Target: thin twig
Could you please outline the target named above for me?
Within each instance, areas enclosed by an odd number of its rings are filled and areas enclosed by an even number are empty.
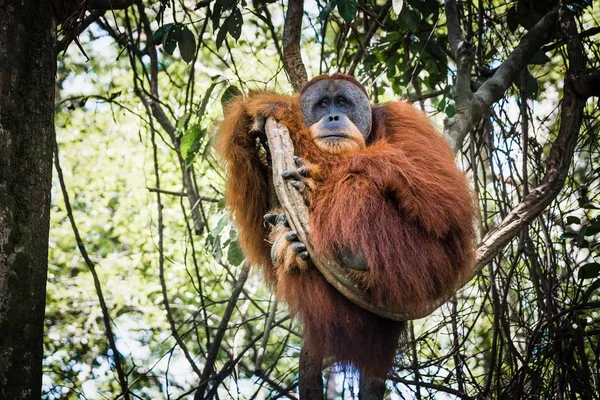
[[[200,378],[200,385],[196,391],[194,398],[194,400],[201,400],[205,398],[205,393],[210,377],[214,370],[214,364],[217,358],[218,352],[221,347],[221,343],[227,329],[229,321],[233,314],[238,298],[249,275],[250,266],[248,262],[244,262],[244,263],[239,276],[235,284],[231,295],[229,299],[213,341],[209,349],[205,365]]]
[[[130,400],[130,393],[127,380],[127,376],[123,368],[121,356],[116,345],[115,337],[112,329],[110,313],[107,306],[103,293],[101,284],[95,267],[95,263],[91,260],[81,237],[75,221],[74,216],[59,159],[58,144],[59,143],[55,142],[54,151],[55,166],[65,205],[66,210],[77,244],[77,246],[89,270],[92,275],[97,296],[100,304],[105,331],[105,335],[109,343],[109,346],[113,354],[114,365],[117,372],[117,378],[124,400]]]
[[[163,212],[163,207],[161,199],[160,184],[160,167],[158,161],[158,150],[156,142],[156,133],[152,124],[151,127],[151,138],[153,153],[153,159],[155,179],[156,191],[157,206],[158,240],[159,272],[159,277],[164,305],[172,336],[175,339],[195,373],[200,377],[201,372],[192,357],[184,342],[178,332],[171,308],[169,300],[164,271],[164,235]]]

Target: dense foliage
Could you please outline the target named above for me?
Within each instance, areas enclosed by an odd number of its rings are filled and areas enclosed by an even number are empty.
[[[187,398],[200,388],[206,398],[296,398],[301,329],[265,287],[258,271],[248,270],[237,244],[235,229],[223,208],[222,190],[225,176],[209,145],[222,115],[222,102],[240,90],[269,89],[292,93],[283,62],[287,45],[283,24],[288,2],[230,0],[134,2],[129,9],[105,12],[91,9],[82,18],[78,39],[60,57],[56,109],[59,173],[54,178],[44,366],[44,398]],[[600,383],[600,263],[600,170],[598,97],[588,98],[571,165],[564,168],[566,180],[551,203],[501,249],[481,273],[448,304],[426,319],[415,322],[387,385],[392,398],[593,398]],[[308,77],[339,70],[353,73],[368,89],[374,103],[405,97],[425,110],[441,128],[457,113],[457,60],[449,39],[449,20],[444,3],[436,0],[386,1],[305,1],[300,46]],[[575,63],[561,24],[556,22],[553,34],[533,53],[503,96],[476,121],[456,157],[471,179],[481,210],[482,238],[544,181],[561,126],[565,71]],[[587,69],[600,69],[600,9],[589,1],[568,2],[515,0],[454,1],[465,42],[473,51],[473,64],[467,75],[473,92],[490,80],[525,36],[544,16],[557,10],[558,18],[574,19]],[[327,398],[347,398],[358,391],[357,379],[330,368],[325,373]],[[77,243],[70,217],[82,238]],[[70,35],[64,35],[58,45],[65,46]],[[64,183],[68,204],[60,186]]]

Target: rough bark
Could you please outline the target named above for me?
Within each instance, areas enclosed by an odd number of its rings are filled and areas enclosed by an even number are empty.
[[[459,288],[465,285],[522,229],[544,210],[556,196],[564,183],[571,160],[581,125],[586,98],[579,95],[573,88],[581,72],[576,68],[571,67],[567,72],[561,114],[561,123],[558,134],[548,157],[546,173],[540,184],[531,191],[507,216],[504,220],[484,237],[476,249],[476,262],[471,272],[461,277]],[[329,283],[355,304],[382,317],[394,320],[412,320],[424,318],[450,299],[441,298],[420,309],[409,313],[382,307],[372,301],[368,294],[363,292],[343,267],[315,253],[311,242],[307,208],[302,198],[292,186],[277,173],[273,173],[274,186],[282,206],[285,210],[288,220],[306,246],[313,262]],[[273,171],[294,168],[293,147],[287,128],[270,118],[266,125],[266,132],[272,157]],[[591,76],[593,71],[584,71]]]
[[[473,45],[464,40],[458,14],[457,2],[453,0],[446,0],[446,12],[448,23],[448,34],[451,47],[457,63],[457,75],[455,89],[455,96],[456,114],[446,122],[443,134],[456,152],[460,149],[465,138],[469,131],[492,105],[503,97],[505,92],[536,52],[554,36],[558,12],[556,8],[543,17],[522,39],[519,44],[496,71],[474,94],[470,88],[471,71],[474,60]]]
[[[285,19],[283,37],[283,50],[284,60],[283,58],[284,67],[289,77],[295,91],[298,92],[304,85],[307,81],[307,72],[301,57],[300,43],[302,27],[303,7],[303,0],[291,0],[288,4],[288,8]]]
[[[48,1],[20,0],[0,0],[0,13],[2,20],[0,24],[0,399],[39,399],[41,395],[43,333],[48,247],[50,197],[52,173],[52,150],[54,143],[54,88],[56,61],[54,50],[56,26],[51,5]]]

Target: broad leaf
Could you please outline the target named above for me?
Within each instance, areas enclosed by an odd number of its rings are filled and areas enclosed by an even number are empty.
[[[336,0],[332,0],[326,4],[321,11],[319,15],[319,19],[324,20],[326,20],[330,14],[336,6],[337,3]]]
[[[195,53],[196,49],[196,40],[194,35],[187,27],[183,27],[180,35],[178,39],[178,43],[182,59],[187,63],[191,62],[194,58]]]
[[[337,7],[338,11],[342,17],[345,21],[350,22],[354,20],[356,15],[357,8],[357,4],[356,0],[337,0]]]
[[[243,20],[241,12],[237,7],[228,18],[228,30],[231,35],[236,41],[240,38],[242,29]]]
[[[392,0],[392,8],[396,15],[400,15],[401,12],[404,5],[404,0]]]
[[[235,240],[230,242],[228,249],[228,262],[233,265],[236,266],[240,265],[243,261],[244,259],[244,255],[241,249],[237,240]]]
[[[172,55],[176,47],[180,37],[182,30],[180,24],[174,24],[169,30],[164,37],[163,42],[163,49],[167,54]]]
[[[217,4],[218,2],[223,8],[224,9],[230,8],[235,2],[235,0],[217,0]]]
[[[167,23],[169,24],[165,24],[156,30],[153,35],[153,43],[158,44],[162,43],[164,37],[168,32],[174,24],[172,23]]]
[[[400,15],[400,20],[403,21],[406,28],[407,29],[413,32],[418,31],[419,26],[421,22],[421,15],[415,10],[408,7],[404,7]]]
[[[581,279],[586,279],[598,277],[600,274],[600,263],[592,262],[594,263],[588,263],[581,266],[578,271],[578,277]]]
[[[219,49],[226,38],[226,37],[228,30],[228,24],[223,24],[219,29],[216,39],[216,45]]]
[[[537,51],[532,57],[528,64],[541,65],[547,64],[547,63],[551,61],[549,57],[541,51]]]
[[[212,11],[211,19],[213,24],[213,29],[215,32],[220,25],[220,20],[223,8],[219,2],[216,2]]]
[[[235,86],[233,85],[229,85],[225,90],[221,98],[221,102],[223,109],[224,109],[231,99],[237,96],[242,94],[241,90]]]
[[[186,162],[186,166],[189,166],[193,160],[195,155],[199,150],[201,141],[205,134],[205,131],[198,124],[194,124],[185,132],[182,138],[180,146],[180,150],[182,156]]]
[[[181,135],[186,129],[192,114],[190,112],[186,112],[177,122],[177,123],[176,127],[177,133],[180,137]]]

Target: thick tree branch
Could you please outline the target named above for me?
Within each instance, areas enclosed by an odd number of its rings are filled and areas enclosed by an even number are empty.
[[[445,9],[448,28],[448,36],[451,48],[453,54],[457,54],[460,43],[464,41],[458,15],[456,0],[446,0],[445,5]]]
[[[462,40],[456,9],[456,4],[454,0],[448,0],[446,4],[446,10],[450,43],[457,60],[457,77],[455,103],[456,115],[448,120],[444,129],[444,135],[456,152],[460,148],[468,132],[479,120],[484,112],[503,96],[506,91],[534,54],[555,34],[558,12],[557,8],[553,9],[536,24],[523,38],[519,44],[511,53],[506,60],[486,82],[472,95],[470,88],[470,82],[467,86],[466,78],[470,79],[472,60],[470,46]]]
[[[571,65],[566,74],[559,132],[548,157],[546,173],[540,184],[529,193],[520,204],[515,207],[501,223],[484,237],[476,251],[476,263],[472,272],[462,277],[460,287],[466,284],[521,230],[542,212],[555,198],[564,183],[570,164],[583,118],[583,112],[587,97],[580,94],[575,88],[577,80],[583,74],[588,74],[591,79],[597,79],[597,71],[582,70],[583,62],[583,53],[577,35],[568,35],[570,42],[568,46]],[[308,220],[308,211],[300,194],[280,176],[279,171],[294,168],[293,153],[293,144],[289,138],[287,128],[270,119],[266,123],[266,132],[271,153],[274,183],[276,192],[290,222],[307,248],[315,265],[327,280],[333,286],[352,302],[367,310],[383,317],[395,320],[405,320],[418,319],[428,315],[449,299],[441,299],[411,313],[404,313],[382,307],[372,302],[350,278],[343,267],[332,261],[324,259],[315,253],[310,238],[310,228]],[[574,23],[562,22],[565,33],[574,27]],[[508,82],[508,72],[504,71],[499,79]]]
[[[307,81],[307,73],[301,57],[300,43],[303,13],[303,0],[289,0],[288,7],[285,19],[283,37],[283,59],[284,67],[289,77],[291,83],[295,91],[299,91]]]
[[[461,29],[458,14],[457,5],[455,0],[447,0],[445,6],[446,15],[448,27],[448,33],[451,49],[455,57],[457,70],[454,96],[456,113],[454,118],[447,121],[444,132],[446,137],[455,151],[461,146],[464,136],[461,137],[453,132],[447,132],[447,128],[459,125],[462,133],[462,126],[470,116],[476,113],[473,109],[474,104],[473,95],[470,85],[472,68],[474,63],[474,50],[472,45],[464,40]],[[469,131],[466,128],[464,135]]]
[[[506,216],[502,222],[484,237],[477,250],[477,258],[476,272],[482,269],[504,245],[508,243],[515,235],[543,211],[559,193],[565,181],[582,123],[586,100],[591,95],[593,90],[583,89],[579,81],[583,75],[598,80],[598,71],[585,70],[585,58],[582,45],[577,32],[573,16],[570,12],[566,11],[562,13],[560,24],[567,44],[568,57],[570,64],[565,77],[559,131],[548,157],[546,173],[540,184],[535,188]]]
[[[523,38],[519,44],[511,53],[490,79],[485,82],[477,91],[475,95],[481,106],[484,110],[488,108],[495,102],[501,99],[508,88],[527,64],[531,58],[541,47],[541,46],[549,41],[555,33],[558,11],[554,9],[541,19]]]
[[[476,262],[475,272],[479,272],[497,253],[503,247],[521,230],[535,218],[547,207],[560,191],[565,180],[568,171],[582,121],[584,107],[586,99],[577,95],[573,89],[574,74],[568,73],[565,82],[563,102],[561,113],[561,123],[558,136],[553,145],[548,160],[546,174],[539,185],[535,188],[505,217],[503,221],[483,238],[476,251]]]

